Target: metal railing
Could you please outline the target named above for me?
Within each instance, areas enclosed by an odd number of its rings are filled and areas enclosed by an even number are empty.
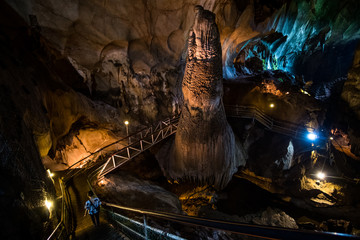
[[[67,173],[64,177],[64,182],[66,182],[75,176],[91,168],[95,168],[102,164],[106,163],[115,155],[115,160],[120,160],[125,158],[128,160],[132,158],[167,137],[176,132],[177,124],[179,120],[179,116],[177,115],[158,122],[156,125],[143,129],[135,133],[128,136],[103,147],[76,162],[69,167],[69,171]],[[104,158],[104,156],[110,152],[117,152],[109,158]],[[126,151],[125,155],[122,151]]]
[[[69,235],[73,233],[74,228],[74,224],[72,221],[72,214],[71,203],[68,190],[67,190],[66,183],[76,176],[83,173],[87,170],[92,169],[96,169],[99,165],[103,166],[105,160],[104,155],[112,151],[116,151],[115,156],[121,156],[122,150],[127,148],[130,150],[126,150],[130,159],[134,157],[175,132],[179,118],[179,116],[175,116],[159,122],[155,125],[148,128],[145,128],[133,134],[112,143],[101,148],[76,162],[68,168],[68,171],[59,181],[62,197],[61,220],[47,239],[49,240],[54,238],[59,239],[66,231],[65,235]],[[140,145],[140,149],[137,145],[138,142]],[[120,144],[123,148],[118,148]],[[129,142],[130,144],[126,146]]]
[[[143,215],[143,221],[141,222],[127,217],[118,213],[109,210],[105,208],[105,211],[112,216],[114,221],[118,224],[122,232],[126,233],[134,238],[138,239],[144,239],[179,240],[186,240],[186,239],[176,235],[160,229],[153,227],[149,226],[146,215]]]
[[[107,174],[162,140],[168,137],[176,132],[179,120],[179,115],[160,121],[157,125],[145,128],[135,133],[110,144],[103,147],[76,162],[68,168],[68,171],[61,182],[63,198],[62,207],[61,220],[53,232],[48,239],[52,239],[57,231],[60,231],[60,236],[65,229],[67,234],[71,234],[73,230],[73,224],[69,218],[71,215],[70,199],[65,184],[71,179],[77,175],[83,173],[87,170],[92,169],[92,172],[88,176],[88,181],[96,176],[101,177]],[[303,138],[308,128],[288,122],[275,120],[264,113],[254,106],[231,106],[227,105],[225,109],[228,117],[249,118],[256,120],[270,130],[297,138]],[[105,158],[105,155],[113,151],[114,153],[109,158]]]
[[[312,132],[316,129],[308,127],[290,122],[278,120],[274,119],[267,115],[262,111],[255,106],[249,106],[229,105],[225,105],[225,110],[227,117],[244,118],[249,118],[257,121],[263,125],[269,130],[275,132],[292,137],[298,139],[302,139],[306,137],[307,133]]]
[[[62,179],[60,177],[59,182],[59,183],[61,191],[61,218],[58,224],[50,235],[47,239],[48,240],[55,238],[56,239],[68,239],[68,236],[72,233],[73,229],[73,221],[72,216],[71,214],[72,210],[70,206],[70,199],[68,194],[70,194],[66,191],[66,187]]]
[[[138,138],[135,138],[135,142],[134,142],[112,155],[102,166],[99,172],[98,177],[102,177],[138,155],[169,136],[176,132],[178,124],[179,117],[174,117],[158,123],[158,125],[154,128],[151,127],[145,131],[138,134]]]
[[[112,209],[107,210],[117,217],[125,219],[133,224],[138,226],[131,228],[130,224],[123,224],[128,231],[142,239],[183,239],[187,236],[178,236],[174,234],[171,234],[166,231],[158,230],[163,237],[164,238],[149,238],[149,231],[154,231],[148,225],[146,220],[150,217],[178,224],[215,230],[219,231],[223,231],[240,236],[244,236],[251,237],[251,239],[271,239],[314,240],[359,239],[359,237],[348,234],[325,232],[320,232],[300,230],[269,226],[263,226],[243,223],[201,218],[170,213],[145,210],[126,207],[115,204],[104,202],[105,206]],[[137,222],[122,215],[114,211],[115,210],[123,211],[134,214],[139,214],[143,215],[144,223]]]

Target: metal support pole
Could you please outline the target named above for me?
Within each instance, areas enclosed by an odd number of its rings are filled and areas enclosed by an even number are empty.
[[[144,215],[144,232],[145,240],[148,240],[147,229],[147,222],[146,215]]]

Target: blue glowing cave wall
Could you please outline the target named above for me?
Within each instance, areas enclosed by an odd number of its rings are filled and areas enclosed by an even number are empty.
[[[279,46],[274,48],[270,47],[272,54],[278,61],[278,65],[280,69],[302,75],[309,80],[316,80],[311,77],[316,70],[321,71],[324,77],[334,76],[339,77],[347,73],[348,68],[352,60],[356,45],[360,35],[360,2],[356,0],[350,1],[318,0],[316,1],[293,1],[287,9],[286,5],[278,12],[269,28],[281,33],[287,37],[286,41]]]
[[[330,82],[338,78],[346,76],[348,70],[351,65],[354,52],[360,36],[360,1],[356,0],[299,0],[289,2],[281,7],[273,16],[266,28],[257,36],[239,45],[237,49],[239,50],[235,62],[244,63],[236,76],[240,76],[254,73],[254,65],[262,70],[282,70],[303,77],[304,81],[312,81],[315,87],[325,82]],[[231,66],[225,66],[224,72],[228,71]],[[228,73],[224,78],[229,77]],[[247,60],[251,62],[246,64]]]

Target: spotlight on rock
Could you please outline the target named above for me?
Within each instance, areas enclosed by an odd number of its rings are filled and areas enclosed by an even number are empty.
[[[50,201],[46,199],[45,201],[45,205],[48,209],[50,211],[53,205],[52,201]]]
[[[321,172],[318,172],[316,176],[318,176],[316,177],[322,180],[325,179],[326,176],[325,173]]]
[[[307,138],[310,140],[312,140],[312,141],[317,139],[317,137],[318,137],[315,133],[311,132],[307,134]]]

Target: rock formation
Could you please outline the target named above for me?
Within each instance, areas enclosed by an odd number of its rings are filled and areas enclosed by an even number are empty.
[[[200,6],[196,6],[196,14],[194,24],[189,34],[187,63],[182,85],[182,89],[184,100],[178,129],[175,139],[174,155],[167,164],[167,166],[163,166],[173,179],[186,178],[215,185],[215,187],[222,188],[228,183],[239,165],[236,155],[235,137],[231,128],[227,122],[222,99],[223,89],[222,80],[221,47],[219,39],[219,34],[215,20],[215,14],[209,11],[205,10]]]
[[[353,153],[359,156],[360,154],[360,130],[358,122],[359,122],[360,116],[359,105],[360,107],[360,96],[359,98],[360,90],[359,84],[360,82],[360,44],[356,50],[353,62],[353,66],[350,68],[346,82],[344,84],[343,89],[341,95],[342,99],[346,102],[347,108],[351,111],[347,111],[350,113],[349,130],[351,149]]]
[[[102,185],[95,185],[96,191],[101,196],[106,197],[110,196],[113,201],[122,206],[145,209],[156,211],[169,212],[178,214],[182,213],[180,201],[176,195],[155,184],[150,181],[140,179],[128,173],[122,172],[117,172],[119,173],[107,175],[102,182]]]

